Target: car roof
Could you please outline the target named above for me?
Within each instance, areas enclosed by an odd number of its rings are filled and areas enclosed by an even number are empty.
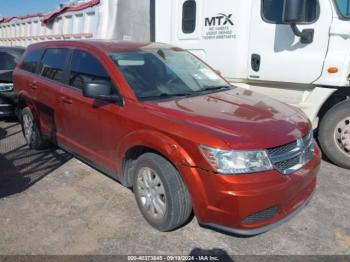
[[[138,50],[154,49],[161,48],[172,48],[172,46],[166,44],[149,42],[134,42],[126,41],[104,40],[82,40],[80,41],[69,40],[65,41],[52,41],[42,42],[30,45],[29,49],[45,48],[54,47],[79,47],[94,48],[109,52],[112,51],[117,51]]]

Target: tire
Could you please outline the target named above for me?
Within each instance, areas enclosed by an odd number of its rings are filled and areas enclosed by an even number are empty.
[[[192,211],[192,207],[189,192],[184,184],[180,175],[177,170],[173,167],[171,163],[159,155],[152,153],[146,153],[137,159],[133,183],[133,188],[137,204],[142,214],[149,224],[156,229],[163,232],[171,231],[181,226],[188,221]]]
[[[330,161],[339,166],[345,168],[350,169],[350,101],[343,101],[330,109],[326,114],[321,121],[319,128],[319,135],[318,137],[320,145],[324,153]]]
[[[37,150],[42,149],[48,147],[48,141],[44,139],[37,124],[33,115],[29,107],[27,107],[21,110],[21,121],[22,131],[25,139],[29,148]]]

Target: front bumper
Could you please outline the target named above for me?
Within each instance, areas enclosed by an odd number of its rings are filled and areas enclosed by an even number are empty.
[[[290,175],[283,175],[275,170],[256,174],[234,175],[229,176],[213,174],[209,172],[196,168],[185,168],[184,179],[189,189],[192,198],[192,202],[196,216],[200,224],[235,234],[248,236],[260,234],[288,221],[303,209],[309,202],[316,186],[316,177],[320,167],[321,155],[319,148],[316,145],[316,151],[312,160],[302,168]]]
[[[262,227],[257,228],[253,229],[243,229],[231,228],[215,224],[205,224],[204,226],[226,232],[238,235],[245,236],[252,236],[264,233],[265,232],[269,231],[287,222],[293,218],[300,213],[302,209],[308,205],[312,198],[313,194],[313,192],[302,204],[288,215],[280,220]]]

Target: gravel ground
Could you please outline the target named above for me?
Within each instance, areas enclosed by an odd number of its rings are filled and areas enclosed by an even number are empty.
[[[137,208],[132,192],[106,176],[80,162],[61,150],[32,151],[26,147],[18,123],[0,120],[0,254],[7,255],[39,254],[43,255],[64,254],[138,254],[149,255],[164,254],[185,255],[201,253],[240,255],[287,255],[291,254],[314,255],[350,254],[350,172],[323,161],[316,193],[310,204],[296,217],[287,223],[271,231],[258,236],[247,238],[234,237],[200,227],[195,218],[187,225],[176,231],[168,233],[161,233],[154,230],[145,222]]]

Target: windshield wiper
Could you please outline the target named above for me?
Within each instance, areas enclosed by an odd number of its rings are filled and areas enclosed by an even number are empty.
[[[176,93],[172,94],[166,93],[162,93],[157,95],[147,96],[140,96],[137,98],[144,100],[161,99],[171,98],[176,97],[184,97],[193,95],[193,92],[189,93]]]
[[[224,85],[220,86],[208,86],[197,91],[195,92],[201,92],[199,93],[204,92],[213,91],[226,90],[231,88],[231,86],[227,85]]]

